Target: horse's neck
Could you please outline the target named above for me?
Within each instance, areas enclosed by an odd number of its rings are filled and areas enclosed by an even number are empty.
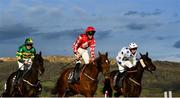
[[[27,72],[27,76],[25,78],[29,80],[31,82],[33,82],[34,81],[35,83],[38,77],[38,71],[37,71],[35,63],[33,63],[30,70]]]
[[[134,78],[137,82],[141,82],[144,70],[140,62],[141,61],[138,61],[136,67],[137,67],[137,71],[132,78]]]
[[[93,64],[94,63],[90,63],[86,65],[85,66],[84,72],[90,75],[91,77],[96,78],[97,78],[97,77],[99,73],[98,69],[97,68],[97,63]]]

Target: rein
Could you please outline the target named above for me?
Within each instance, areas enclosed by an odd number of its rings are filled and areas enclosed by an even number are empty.
[[[132,73],[137,72],[137,70],[133,70],[131,71],[127,71],[128,73]]]
[[[39,83],[39,82],[38,80],[37,84],[33,84],[27,80],[23,79],[23,81],[33,87],[37,87]]]
[[[40,82],[39,81],[35,84],[33,84],[26,79],[23,78],[23,82],[24,82],[33,87],[37,87]],[[30,69],[27,69],[24,73],[22,77],[24,77],[28,72],[32,73],[33,67],[32,67],[35,61],[35,58],[33,62],[33,63],[30,67]]]
[[[85,73],[84,74],[85,76],[93,81],[95,81],[95,79],[94,79]]]
[[[137,85],[141,86],[141,84],[134,80],[135,79],[129,78],[129,80]],[[147,66],[146,65],[143,60],[144,59],[140,59],[140,63],[143,68]],[[128,71],[128,73],[131,73],[139,71],[137,70],[131,70],[133,71]]]
[[[83,67],[81,75],[83,74],[88,78],[93,81],[97,81],[97,80],[93,78],[86,73],[84,71],[86,67],[88,65],[85,65],[85,67]],[[96,66],[97,68],[97,65]]]
[[[129,78],[129,80],[138,85],[141,86],[141,84],[134,80],[135,79]]]

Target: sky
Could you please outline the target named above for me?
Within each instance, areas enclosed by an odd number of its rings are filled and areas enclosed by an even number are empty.
[[[95,39],[97,43],[95,53],[98,54],[98,51],[103,52],[108,52],[111,58],[115,58],[115,57],[122,47],[126,47],[131,42],[137,43],[139,47],[138,52],[144,53],[149,52],[149,56],[154,60],[180,61],[180,0],[0,0],[0,57],[14,57],[18,47],[24,43],[25,38],[32,37],[34,41],[34,46],[38,52],[41,50],[44,56],[51,55],[56,55],[73,56],[72,45],[76,38],[79,34],[83,33],[87,26],[94,26],[96,29]]]

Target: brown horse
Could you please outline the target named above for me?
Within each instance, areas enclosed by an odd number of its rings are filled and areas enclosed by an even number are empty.
[[[16,72],[13,73],[9,76],[4,89],[5,89],[2,95],[3,97],[20,96],[39,96],[37,95],[41,92],[39,92],[39,88],[41,88],[41,85],[38,79],[38,73],[43,74],[45,69],[44,68],[43,63],[43,59],[41,55],[41,51],[39,54],[36,54],[33,60],[33,63],[30,70],[26,70],[25,74],[24,74],[21,82],[16,86],[13,85],[13,82],[16,75]]]
[[[152,60],[148,57],[148,53],[147,53],[144,55],[143,56],[140,52],[141,57],[138,61],[135,67],[134,67],[128,70],[126,74],[122,80],[122,88],[118,89],[119,90],[115,90],[113,89],[114,83],[114,78],[116,74],[118,71],[119,70],[112,71],[110,75],[110,84],[109,86],[111,87],[103,87],[106,88],[111,88],[115,91],[117,92],[115,93],[114,94],[115,97],[119,97],[121,95],[127,97],[139,97],[141,93],[141,82],[144,70],[146,70],[152,73],[153,70],[154,72],[156,68],[152,62]],[[113,92],[111,91],[108,92],[111,93]],[[104,85],[107,86],[109,85]],[[109,94],[111,95],[113,94],[111,94]]]
[[[52,90],[52,94],[58,94],[59,97],[66,96],[72,96],[78,94],[79,94],[83,95],[87,97],[91,97],[94,96],[95,92],[97,88],[98,81],[97,78],[99,73],[102,72],[105,77],[108,77],[110,70],[110,61],[108,59],[108,55],[107,51],[106,54],[101,54],[99,51],[99,57],[96,58],[94,62],[90,62],[89,64],[83,66],[80,74],[80,78],[79,82],[75,84],[71,84],[66,81],[68,81],[68,77],[70,73],[73,69],[74,68],[69,68],[64,70],[57,81],[55,88]]]

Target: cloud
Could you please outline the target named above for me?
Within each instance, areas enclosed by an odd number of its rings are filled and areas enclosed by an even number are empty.
[[[147,26],[145,24],[141,24],[131,23],[127,25],[126,24],[126,28],[130,29],[131,30],[141,30],[146,29]]]
[[[30,7],[29,9],[29,13],[33,15],[41,15],[46,14],[46,13],[48,9],[46,7],[42,6],[33,6],[35,7]]]
[[[109,30],[105,30],[103,31],[99,31],[95,33],[95,36],[96,40],[101,40],[111,38],[111,34],[109,34],[113,31]]]
[[[158,40],[163,40],[168,39],[173,37],[171,36],[156,36],[158,37],[154,37]]]
[[[0,27],[0,39],[1,41],[10,40],[23,37],[27,36],[36,31],[38,31],[29,26],[26,26],[20,23],[17,24],[11,25],[5,25]]]
[[[180,20],[176,20],[168,23],[172,24],[170,23],[175,24],[180,24]]]
[[[178,17],[180,15],[178,13],[174,13],[173,15],[174,17]]]
[[[129,11],[126,13],[123,14],[126,15],[135,15],[139,13],[136,11]]]
[[[180,20],[176,20],[178,21],[175,21],[175,23],[180,23]]]
[[[63,39],[63,37],[74,38],[78,36],[79,34],[83,32],[83,30],[81,29],[73,29],[71,30],[67,30],[55,32],[51,32],[45,33],[40,34],[40,37],[41,35],[43,39],[57,39],[62,37]]]
[[[72,9],[77,15],[81,17],[86,16],[88,16],[88,12],[84,9],[78,6],[74,7]]]
[[[127,27],[125,28],[132,30],[142,30],[149,29],[149,30],[157,28],[163,25],[162,23],[130,23],[124,26]]]
[[[138,15],[142,17],[149,16],[156,16],[162,14],[162,11],[158,9],[156,9],[152,12],[147,12],[141,11],[143,12],[133,11],[129,11],[123,14],[126,16],[134,15]]]
[[[85,32],[84,31],[83,29],[73,29],[71,30],[67,30],[55,32],[42,33],[38,35],[40,36],[44,39],[46,39],[51,40],[49,39],[53,40],[51,39],[65,38],[66,37],[68,39],[73,39],[71,38],[76,39],[77,36]],[[104,30],[106,31],[99,31],[95,33],[95,36],[96,40],[101,40],[105,39],[110,38],[111,34],[109,34],[113,31],[109,30]]]
[[[173,47],[178,48],[180,48],[180,40],[178,41],[176,41],[173,46]]]
[[[159,40],[164,40],[165,38],[161,36],[157,36],[156,39]]]
[[[28,13],[27,11],[27,13],[32,16],[37,17],[44,16],[42,17],[47,17],[56,18],[64,16],[63,15],[63,8],[61,7],[50,7],[42,5],[38,5],[40,6],[33,6],[29,8],[27,8]]]

